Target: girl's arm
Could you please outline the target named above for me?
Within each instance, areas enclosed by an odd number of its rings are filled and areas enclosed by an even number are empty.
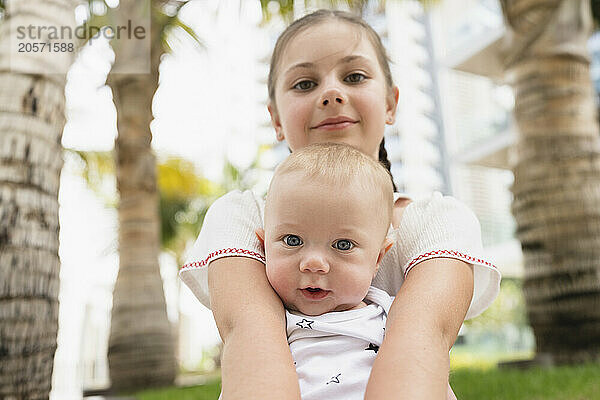
[[[471,265],[458,260],[445,258],[435,258],[423,262],[409,272],[391,307],[386,326],[386,335],[372,369],[365,396],[367,400],[382,399],[399,399],[423,400],[446,399],[448,387],[449,361],[448,353],[456,338],[469,306],[473,292],[473,270]]]
[[[484,259],[479,222],[471,210],[454,198],[435,193],[430,198],[418,200],[412,203],[407,199],[398,199],[395,204],[392,224],[397,232],[397,261],[392,265],[393,271],[405,274],[389,313],[387,322],[386,335],[373,367],[366,391],[365,399],[423,399],[430,400],[452,398],[448,385],[449,361],[448,352],[455,340],[465,316],[472,317],[483,311],[493,301],[499,290],[500,275],[495,267]]]
[[[255,399],[292,400],[300,400],[300,393],[298,380],[287,341],[285,312],[281,301],[270,285],[266,277],[264,264],[254,259],[243,257],[227,257],[212,261],[208,268],[208,283],[211,306],[218,329],[224,344],[221,364],[223,400],[251,400]]]
[[[180,271],[181,279],[204,305],[212,310],[223,342],[222,377],[223,400],[251,399],[300,399],[299,386],[287,340],[284,308],[280,300],[269,284],[265,274],[264,253],[261,244],[255,235],[255,229],[262,226],[261,200],[251,192],[232,191],[216,200],[207,211],[200,234],[188,255],[188,262]]]

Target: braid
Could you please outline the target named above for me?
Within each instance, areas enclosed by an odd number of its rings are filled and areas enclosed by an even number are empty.
[[[391,164],[388,158],[387,152],[385,148],[385,138],[382,138],[382,140],[380,144],[378,158],[379,156],[379,161],[387,170],[391,178],[394,192],[398,191],[393,179],[393,177],[391,171]]]

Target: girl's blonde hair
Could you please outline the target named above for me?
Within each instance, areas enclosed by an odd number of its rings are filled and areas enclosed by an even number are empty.
[[[278,179],[284,179],[285,175],[293,173],[300,173],[305,178],[313,182],[320,182],[332,187],[332,191],[339,187],[345,187],[358,184],[365,193],[372,195],[375,200],[379,198],[388,219],[388,227],[391,220],[393,205],[393,187],[389,172],[381,163],[366,155],[360,151],[346,144],[332,143],[315,143],[295,151],[282,162],[276,169],[269,188],[269,193]]]

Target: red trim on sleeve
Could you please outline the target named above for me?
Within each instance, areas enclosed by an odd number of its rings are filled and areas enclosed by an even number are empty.
[[[496,268],[496,266],[482,259],[477,258],[452,250],[437,250],[422,254],[414,258],[408,265],[404,274],[405,279],[410,270],[418,263],[427,259],[443,257],[453,258],[457,259],[471,263],[481,264],[492,268]]]
[[[221,249],[211,253],[202,261],[197,261],[188,263],[182,266],[181,271],[185,269],[201,268],[207,266],[212,260],[216,258],[220,258],[226,256],[246,256],[260,260],[264,263],[265,261],[265,256],[256,252],[244,249],[236,248],[227,248],[225,249]]]

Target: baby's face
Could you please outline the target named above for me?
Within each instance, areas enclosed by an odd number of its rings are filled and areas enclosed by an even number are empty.
[[[386,236],[389,224],[385,219],[382,202],[372,201],[379,196],[366,193],[356,185],[334,189],[329,185],[312,182],[296,173],[290,173],[282,177],[271,188],[265,212],[265,222],[264,241],[266,257],[266,270],[269,281],[288,309],[295,310],[307,315],[319,315],[333,311],[342,311],[360,307],[382,256],[390,243]]]

